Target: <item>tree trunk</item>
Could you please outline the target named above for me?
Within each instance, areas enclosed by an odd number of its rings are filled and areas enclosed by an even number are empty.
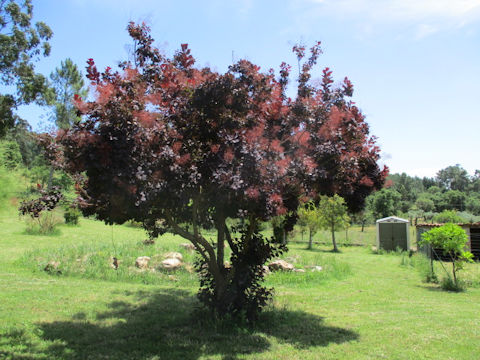
[[[335,227],[332,223],[331,230],[333,246],[333,251],[335,252],[339,252],[336,241],[335,236]]]
[[[363,218],[362,223],[361,232],[364,232],[365,221]]]
[[[287,243],[287,233],[283,227],[283,244],[286,245]]]
[[[456,261],[452,259],[452,270],[455,286],[458,286],[456,275],[455,262]]]
[[[311,227],[309,230],[309,242],[308,249],[310,250],[312,249],[313,241],[313,235]]]
[[[54,170],[53,166],[50,166],[50,170],[49,175],[47,188],[49,191],[52,187],[52,183]]]
[[[217,226],[216,224],[217,230],[217,264],[222,273],[223,272],[224,264],[224,256],[225,228],[225,217],[222,212],[219,212],[217,219]]]

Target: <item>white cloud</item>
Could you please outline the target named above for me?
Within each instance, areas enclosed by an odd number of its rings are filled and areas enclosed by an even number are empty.
[[[305,27],[313,21],[323,16],[347,19],[355,24],[358,30],[357,37],[366,39],[386,26],[398,26],[402,28],[400,36],[410,36],[418,40],[446,30],[458,29],[480,20],[480,0],[290,0],[290,5],[297,18],[297,22]]]
[[[242,14],[246,14],[252,9],[254,0],[235,0],[234,2],[239,10]]]
[[[418,40],[419,40],[426,37],[431,35],[439,31],[440,30],[436,27],[432,25],[426,24],[421,24],[417,27],[416,38]]]
[[[480,17],[480,0],[309,0],[310,2],[319,4],[331,10],[346,13],[362,14],[371,18],[382,19],[386,21],[397,20],[421,20],[426,18],[462,21]]]

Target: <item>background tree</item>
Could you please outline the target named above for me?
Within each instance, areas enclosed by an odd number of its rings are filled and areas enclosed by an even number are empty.
[[[321,225],[320,221],[321,213],[320,215],[321,209],[312,202],[307,203],[307,204],[300,206],[299,213],[298,212],[299,217],[298,221],[302,224],[307,228],[309,232],[309,236],[308,249],[312,249],[313,245],[313,235],[317,232]]]
[[[264,262],[285,250],[284,246],[261,234],[258,224],[280,214],[285,216],[284,230],[290,231],[295,223],[300,200],[307,201],[318,194],[341,194],[351,210],[359,210],[372,190],[382,187],[388,169],[378,168],[379,150],[359,109],[348,99],[353,93],[352,84],[346,78],[340,87],[334,87],[330,69],[324,69],[321,84],[317,89],[310,84],[310,72],[321,51],[318,43],[310,49],[310,57],[303,62],[298,82],[297,98],[292,100],[285,95],[290,66],[282,63],[279,78],[273,72],[261,73],[259,67],[242,59],[222,75],[207,68],[197,69],[186,43],[170,58],[164,56],[155,48],[147,27],[130,23],[128,30],[135,42],[135,63],[123,62],[119,73],[108,68],[100,74],[91,58],[88,62],[87,75],[97,94],[96,100],[88,103],[76,97],[77,108],[85,115],[85,120],[58,134],[57,143],[48,144],[50,149],[57,150],[55,159],[65,159],[65,168],[73,174],[85,176],[77,185],[84,214],[94,214],[108,223],[122,223],[131,219],[142,222],[153,238],[169,230],[191,241],[199,254],[200,300],[219,314],[245,315],[253,320],[272,295],[262,284]],[[204,228],[215,228],[217,233],[216,245],[201,235]],[[231,248],[230,267],[224,265],[224,242]],[[227,219],[239,219],[237,226],[228,226]]]
[[[374,193],[369,200],[368,205],[370,211],[374,214],[375,218],[382,218],[394,215],[396,215],[398,211],[400,211],[399,207],[401,199],[401,195],[395,190],[389,188],[385,188]]]
[[[8,130],[4,140],[13,141],[17,143],[21,154],[22,162],[25,167],[30,168],[38,161],[43,162],[43,158],[41,158],[40,153],[40,149],[35,139],[35,135],[32,131],[31,127],[27,121],[15,115],[14,117],[15,119],[14,125]]]
[[[52,35],[51,29],[44,22],[31,23],[33,12],[33,6],[30,0],[17,1],[13,0],[0,0],[0,7],[0,59],[0,84],[4,86],[13,86],[17,89],[15,94],[6,93],[0,94],[0,136],[4,136],[7,129],[13,126],[15,121],[14,110],[18,105],[32,103],[45,104],[49,98],[50,94],[47,82],[44,76],[35,72],[34,63],[42,56],[48,56],[50,52],[50,46],[48,42]]]
[[[458,190],[462,192],[466,190],[469,182],[469,177],[467,171],[458,164],[454,166],[450,166],[446,168],[439,171],[436,177],[439,183],[443,187],[448,190]]]
[[[458,190],[449,190],[442,193],[439,198],[439,201],[436,206],[437,211],[449,210],[453,210],[464,211],[466,206],[467,195],[463,192]]]
[[[347,213],[347,207],[343,198],[336,194],[332,197],[326,196],[321,196],[318,206],[319,222],[321,227],[331,232],[333,248],[333,252],[339,252],[335,237],[335,231],[339,230],[347,226],[348,226],[350,219]]]
[[[430,212],[434,211],[435,207],[435,203],[434,202],[431,198],[424,194],[420,194],[422,195],[416,199],[415,203],[416,207],[424,212]]]
[[[475,193],[468,197],[466,201],[466,210],[471,213],[475,215],[480,215],[480,193]]]
[[[82,74],[72,60],[68,58],[64,61],[62,61],[60,67],[57,67],[54,72],[50,75],[51,85],[53,87],[55,94],[55,98],[52,105],[54,110],[52,117],[57,127],[61,129],[67,129],[80,120],[73,100],[75,95],[86,98],[88,91],[84,86],[85,85]]]

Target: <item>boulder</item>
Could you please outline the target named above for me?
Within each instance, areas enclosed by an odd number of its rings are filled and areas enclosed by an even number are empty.
[[[191,251],[195,250],[195,246],[191,243],[184,243],[180,244],[180,247],[182,247],[187,250],[191,250]]]
[[[181,267],[182,264],[180,260],[176,258],[168,258],[164,260],[161,262],[163,268],[167,270],[175,270]]]
[[[267,265],[269,266],[270,271],[290,271],[294,270],[294,268],[293,264],[292,264],[280,259],[281,260],[276,260]]]
[[[142,257],[138,257],[135,262],[135,266],[140,269],[146,269],[148,268],[148,264],[151,259],[150,257],[146,256],[140,256]]]
[[[180,262],[183,261],[183,257],[181,253],[175,252],[167,252],[169,253],[165,253],[163,257],[165,258],[163,259],[178,259]]]

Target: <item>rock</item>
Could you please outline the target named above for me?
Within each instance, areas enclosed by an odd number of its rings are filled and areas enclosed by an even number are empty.
[[[56,261],[49,261],[46,265],[44,269],[44,271],[45,271],[52,274],[57,273],[57,274],[61,274],[61,271],[57,268],[59,268],[60,262]]]
[[[323,270],[322,266],[314,266],[311,271],[313,272],[317,272],[318,270],[318,272]]]
[[[276,260],[267,265],[271,271],[279,271],[277,270],[286,271],[292,271],[294,268],[294,266],[284,260]]]
[[[162,261],[162,266],[164,269],[171,270],[175,270],[179,268],[182,264],[180,260],[176,258],[169,258]]]
[[[263,265],[263,274],[265,275],[269,275],[271,272],[268,266],[267,265]]]
[[[179,247],[183,247],[184,249],[192,251],[195,250],[195,246],[191,243],[183,243],[179,245],[181,246]]]
[[[136,259],[135,264],[136,267],[142,269],[146,269],[148,268],[148,264],[151,259],[150,257],[146,256],[141,256]]]
[[[181,253],[175,252],[167,252],[169,253],[165,253],[163,257],[166,259],[178,259],[179,261],[183,261],[183,257]]]
[[[305,273],[305,270],[303,269],[293,269],[294,272],[301,273]]]
[[[110,260],[110,267],[111,267],[116,270],[118,269],[120,262],[116,257],[112,257]]]

